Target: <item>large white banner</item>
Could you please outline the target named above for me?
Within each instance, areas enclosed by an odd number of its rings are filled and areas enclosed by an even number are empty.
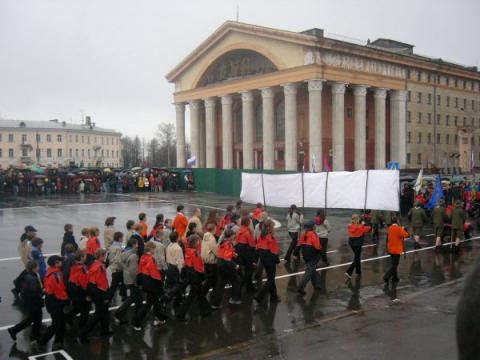
[[[362,170],[364,171],[346,172],[312,173],[279,175],[242,173],[242,188],[240,197],[246,203],[264,203],[268,206],[279,207],[288,207],[293,204],[299,207],[350,209],[367,209],[399,211],[399,171],[391,170]]]

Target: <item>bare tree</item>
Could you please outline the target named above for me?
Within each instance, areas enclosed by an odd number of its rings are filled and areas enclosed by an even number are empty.
[[[167,167],[171,167],[171,164],[176,162],[176,152],[172,150],[175,149],[176,144],[175,137],[175,127],[173,123],[163,123],[158,126],[157,135],[160,140],[160,148],[162,153],[166,152],[166,163]]]

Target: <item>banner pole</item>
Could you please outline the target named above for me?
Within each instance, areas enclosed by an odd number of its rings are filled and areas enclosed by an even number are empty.
[[[366,182],[365,191],[364,208],[364,213],[363,213],[365,217],[366,211],[367,198],[368,188],[369,171],[368,169],[367,171]]]
[[[327,215],[327,197],[328,183],[329,175],[329,171],[327,171],[326,181],[325,190],[324,202],[324,206],[325,218]]]
[[[262,187],[263,203],[265,204],[263,204],[265,208],[265,212],[267,209],[267,207],[265,195],[264,182],[263,170],[262,168],[261,177]]]

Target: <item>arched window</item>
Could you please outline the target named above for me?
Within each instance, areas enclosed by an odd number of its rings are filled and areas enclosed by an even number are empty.
[[[278,141],[283,141],[285,138],[285,106],[283,98],[281,101],[276,104],[275,109],[275,140]]]
[[[257,142],[261,142],[263,138],[263,107],[261,102],[260,104],[258,104],[255,110],[255,141]]]
[[[242,143],[243,139],[243,123],[242,106],[239,106],[235,113],[235,135],[234,140],[238,143]]]

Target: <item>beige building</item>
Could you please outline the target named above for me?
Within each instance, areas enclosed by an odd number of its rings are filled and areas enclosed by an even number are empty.
[[[476,162],[480,159],[477,131],[480,119],[480,74],[476,68],[469,68],[414,54],[412,45],[382,38],[361,45],[326,37],[322,29],[312,29],[299,33],[235,22],[227,21],[167,74],[167,79],[175,85],[174,100],[176,107],[177,151],[177,167],[185,167],[185,125],[187,110],[189,114],[191,150],[198,167],[224,168],[300,170],[305,163],[310,168],[321,169],[325,160],[335,170],[385,168],[388,161],[399,162],[402,169],[434,165],[447,171],[464,165],[465,148],[460,151],[460,132],[470,139]]]
[[[96,127],[87,116],[87,123],[82,125],[61,122],[57,120],[43,121],[0,120],[0,164],[3,168],[21,163],[45,165],[60,165],[65,166],[73,163],[80,166],[110,166],[114,167],[121,166],[121,134],[114,130]]]

